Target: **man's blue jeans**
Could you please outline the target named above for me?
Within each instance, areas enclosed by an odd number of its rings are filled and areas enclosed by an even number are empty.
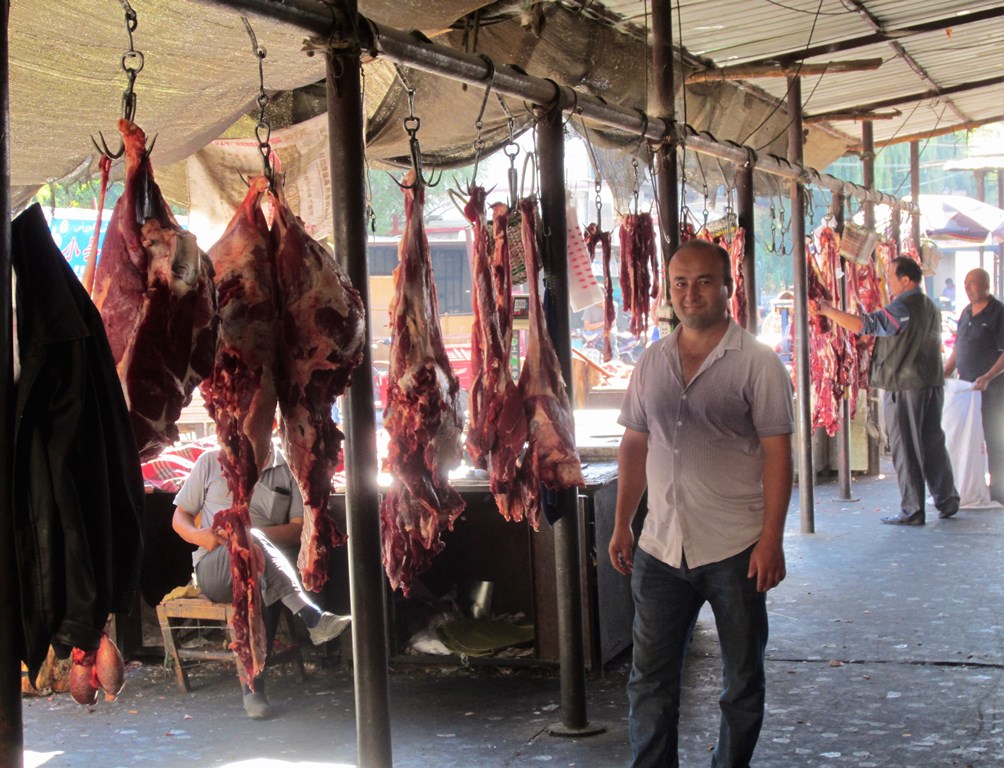
[[[677,768],[680,691],[685,656],[701,606],[707,601],[713,609],[718,632],[723,666],[723,691],[720,697],[721,720],[719,738],[711,763],[713,768],[746,768],[751,760],[763,721],[765,697],[764,656],[768,635],[765,593],[757,593],[755,579],[747,578],[751,548],[724,561],[688,569],[685,559],[678,570],[637,548],[631,585],[636,609],[633,627],[633,665],[628,685],[629,705],[629,731],[633,754],[632,768]]]

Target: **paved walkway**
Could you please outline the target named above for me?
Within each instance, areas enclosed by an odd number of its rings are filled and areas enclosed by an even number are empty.
[[[878,517],[898,510],[895,482],[892,476],[854,482],[855,503],[837,501],[833,483],[816,488],[815,534],[801,534],[796,492],[790,515],[786,544],[789,576],[769,597],[772,637],[768,651],[768,712],[754,764],[758,768],[840,767],[881,768],[1004,767],[1004,511],[961,511],[957,518],[912,528],[879,525]],[[291,768],[355,766],[356,750],[352,675],[317,664],[308,682],[299,688],[289,674],[275,676],[269,690],[277,716],[259,724],[245,718],[231,671],[211,666],[195,675],[192,694],[179,693],[169,672],[155,666],[132,667],[127,674],[127,688],[117,702],[84,709],[65,696],[24,700],[26,765],[53,768],[106,768],[148,766]],[[390,679],[394,765],[400,768],[494,768],[533,765],[603,768],[628,764],[625,683],[630,660],[621,657],[587,685],[589,718],[607,727],[603,735],[578,740],[548,736],[545,727],[560,720],[558,676],[552,671],[446,668],[394,668]],[[688,664],[681,735],[682,766],[708,766],[718,724],[717,696],[720,671],[713,625],[708,615],[700,621]]]

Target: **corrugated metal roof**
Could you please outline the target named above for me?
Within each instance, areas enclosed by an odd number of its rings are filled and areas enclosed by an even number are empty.
[[[995,0],[709,0],[681,0],[673,10],[674,43],[713,68],[782,59],[788,65],[800,59],[803,52],[817,53],[804,60],[811,64],[878,57],[884,60],[879,70],[805,77],[802,88],[806,116],[881,106],[883,112],[899,109],[900,118],[873,121],[875,142],[900,141],[938,131],[947,131],[1004,119],[1004,6]],[[635,25],[647,27],[649,3],[635,0],[608,0],[604,7]],[[748,82],[777,98],[785,97],[786,85],[784,78],[756,78]],[[850,137],[860,137],[860,122],[837,119],[829,124]]]

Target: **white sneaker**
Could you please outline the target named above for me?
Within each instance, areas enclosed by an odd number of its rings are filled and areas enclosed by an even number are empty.
[[[337,637],[341,634],[350,626],[351,620],[351,615],[340,616],[329,612],[323,612],[315,626],[309,629],[309,636],[314,645],[319,645],[329,641]]]

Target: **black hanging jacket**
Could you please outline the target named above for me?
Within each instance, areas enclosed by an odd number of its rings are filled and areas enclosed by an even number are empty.
[[[9,513],[14,527],[23,639],[21,653],[33,680],[51,644],[62,657],[73,647],[96,650],[109,613],[130,610],[138,587],[142,553],[143,484],[138,455],[124,399],[100,315],[52,239],[41,208],[36,203],[12,222],[12,262],[16,277],[16,311],[21,373],[14,389],[13,476]]]

